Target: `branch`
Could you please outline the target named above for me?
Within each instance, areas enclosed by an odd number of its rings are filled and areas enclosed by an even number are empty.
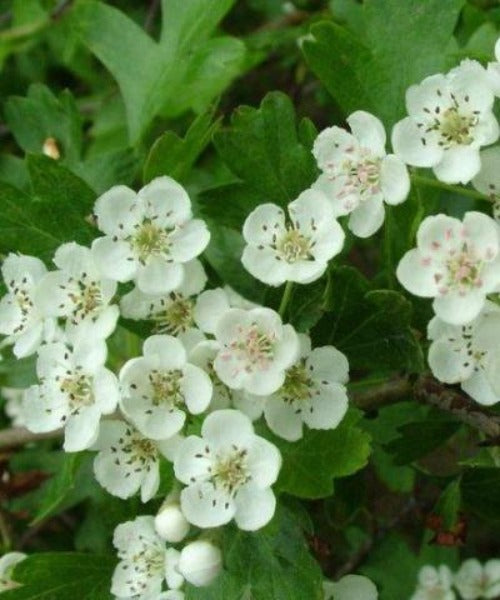
[[[62,431],[60,430],[44,433],[34,433],[23,427],[14,427],[0,431],[0,449],[5,448],[13,448],[25,445],[25,444],[42,440],[59,438],[61,435]]]

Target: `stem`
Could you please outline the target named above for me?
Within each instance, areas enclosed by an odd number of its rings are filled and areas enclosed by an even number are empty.
[[[473,189],[455,185],[448,184],[422,175],[412,174],[411,177],[412,182],[418,185],[430,187],[452,192],[456,194],[478,200],[486,201],[491,203],[491,198]]]
[[[279,313],[282,319],[284,318],[285,312],[289,303],[293,287],[293,281],[287,281],[280,304],[279,309]]]

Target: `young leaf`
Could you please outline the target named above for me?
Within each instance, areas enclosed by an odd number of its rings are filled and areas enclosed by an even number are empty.
[[[57,552],[34,554],[30,556],[16,566],[13,578],[23,586],[3,592],[3,600],[67,600],[74,597],[80,600],[113,600],[110,591],[110,582],[116,562],[115,557],[104,555],[93,555],[81,553]]]

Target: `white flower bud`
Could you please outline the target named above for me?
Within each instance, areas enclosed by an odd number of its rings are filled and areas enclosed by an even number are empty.
[[[166,541],[172,543],[176,543],[182,541],[186,536],[189,530],[190,526],[177,503],[173,503],[169,504],[164,504],[158,513],[155,518],[155,529],[159,536]]]
[[[222,555],[220,549],[209,542],[204,540],[199,540],[186,545],[181,552],[178,567],[179,571],[189,583],[197,587],[206,586],[210,584],[217,576],[220,572],[222,567]]]

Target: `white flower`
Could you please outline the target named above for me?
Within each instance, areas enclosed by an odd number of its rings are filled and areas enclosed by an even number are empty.
[[[209,586],[222,570],[222,555],[220,549],[209,542],[205,540],[197,540],[187,545],[181,550],[179,559],[178,570],[185,579],[195,587]]]
[[[335,219],[333,210],[328,200],[321,192],[310,189],[304,192],[294,201],[288,205],[289,218],[288,223],[283,209],[273,204],[261,204],[246,219],[243,229],[243,236],[247,244],[244,249],[241,261],[245,268],[256,278],[269,285],[278,286],[287,281],[302,283],[309,283],[319,278],[325,271],[329,260],[340,252],[343,246],[345,236],[341,227]]]
[[[348,400],[344,384],[348,381],[348,362],[346,356],[330,345],[311,350],[311,342],[308,336],[300,334],[301,347],[300,356],[297,362],[286,370],[284,383],[273,395],[264,398],[240,393],[235,399],[235,406],[254,419],[259,417],[263,410],[267,424],[274,433],[288,441],[296,441],[303,436],[303,423],[312,429],[335,429],[347,412]]]
[[[94,258],[90,249],[72,242],[64,244],[57,249],[53,261],[59,269],[46,274],[39,284],[36,295],[36,301],[46,315],[53,317],[65,317],[69,328],[78,326],[84,322],[89,325],[94,324],[92,336],[105,338],[109,336],[115,328],[119,313],[118,306],[110,306],[110,302],[115,294],[117,285],[115,281],[102,275],[101,267]]]
[[[493,216],[498,223],[500,222],[500,146],[484,149],[480,154],[481,162],[481,168],[479,172],[472,181],[473,186],[480,192],[485,195],[490,197],[493,203]]]
[[[417,235],[417,248],[409,251],[404,255],[397,268],[397,276],[401,284],[414,295],[425,297],[435,297],[433,307],[437,315],[443,320],[452,324],[465,324],[474,319],[483,307],[486,295],[494,291],[500,283],[500,275],[499,228],[493,219],[481,213],[475,212],[467,212],[462,223],[457,219],[443,215],[427,217],[420,225]]]
[[[498,39],[495,46],[495,54],[496,62],[492,62],[488,63],[487,70],[487,75],[489,79],[490,84],[496,96],[500,97],[500,39]]]
[[[227,523],[234,518],[239,528],[246,530],[257,530],[269,522],[275,512],[276,500],[270,486],[276,481],[281,465],[281,457],[277,448],[265,439],[255,435],[251,422],[245,415],[235,410],[221,410],[207,415],[201,430],[202,437],[192,436],[185,439],[178,451],[174,465],[175,474],[178,480],[188,485],[181,491],[181,505],[183,513],[190,522],[199,527],[216,527]]]
[[[114,374],[103,366],[108,352],[104,341],[88,341],[75,344],[72,351],[63,343],[54,343],[45,345],[40,348],[37,363],[37,373],[41,384],[28,389],[25,395],[23,410],[27,428],[35,432],[47,432],[63,427],[65,436],[64,449],[68,452],[79,451],[90,447],[95,441],[97,437],[101,415],[112,413],[116,408],[119,398],[118,382]]]
[[[421,568],[418,577],[418,583],[417,588],[410,600],[455,600],[456,596],[452,589],[452,575],[448,567],[442,565],[437,569],[431,566],[425,566]]]
[[[205,223],[192,217],[190,198],[182,186],[169,177],[159,177],[136,193],[125,186],[115,186],[96,200],[95,211],[99,227],[106,235],[94,241],[92,250],[105,275],[118,281],[134,280],[144,293],[155,294],[167,293],[181,286],[185,273],[184,265],[202,253],[208,244],[210,236]]]
[[[28,356],[34,353],[43,341],[52,339],[56,328],[55,319],[48,319],[40,310],[35,301],[36,290],[41,280],[47,271],[45,266],[38,258],[10,253],[3,263],[1,271],[8,293],[0,300],[0,334],[7,335],[7,343],[14,343],[13,352],[19,358]]]
[[[217,323],[222,316],[231,308],[239,308],[247,310],[258,308],[258,305],[245,299],[234,291],[228,285],[223,288],[217,288],[205,291],[200,294],[196,300],[194,308],[194,319],[198,327],[204,332],[208,334],[215,334]]]
[[[227,408],[232,404],[233,392],[226,384],[221,381],[214,368],[214,361],[218,354],[220,349],[219,343],[214,340],[204,340],[194,346],[190,351],[188,355],[188,361],[193,364],[204,370],[210,378],[212,385],[212,397],[209,406],[207,410],[212,411]]]
[[[472,61],[463,61],[461,65],[446,75],[439,74],[428,77],[419,84],[411,86],[406,92],[406,103],[409,116],[396,124],[392,134],[392,143],[396,153],[407,163],[419,167],[432,167],[437,178],[448,183],[467,183],[477,174],[480,168],[479,147],[494,143],[499,137],[499,127],[492,110],[494,100],[494,96],[484,70],[479,63]]]
[[[2,397],[6,400],[4,408],[6,414],[11,420],[13,426],[20,427],[24,427],[26,422],[25,419],[23,405],[26,389],[20,388],[9,388],[5,387],[0,390]]]
[[[200,414],[208,407],[212,394],[212,386],[209,376],[200,368],[187,362],[187,353],[181,341],[172,336],[156,335],[146,339],[143,346],[143,356],[129,360],[123,367],[120,373],[120,381],[122,392],[121,406],[123,411],[146,437],[159,440],[170,438],[184,427],[187,411],[191,414]]]
[[[473,321],[465,325],[459,326],[447,324],[437,317],[433,318],[429,324],[428,331],[428,336],[432,343],[429,350],[428,361],[434,376],[442,382],[452,384],[460,383],[463,390],[475,400],[481,404],[490,405],[500,401],[500,373],[497,368],[496,360],[498,355],[500,335],[500,307],[491,302],[487,301],[483,309]]]
[[[142,502],[148,502],[156,493],[160,483],[159,467],[160,455],[164,456],[171,461],[174,457],[180,440],[177,436],[160,442],[151,440],[143,436],[129,424],[118,420],[101,421],[99,436],[93,448],[99,450],[94,460],[94,471],[97,482],[111,494],[124,499],[131,497],[140,489]]]
[[[220,349],[214,361],[214,368],[219,378],[231,389],[243,389],[257,395],[268,395],[280,388],[284,382],[285,370],[295,362],[299,351],[298,336],[291,325],[283,325],[280,316],[274,311],[267,308],[258,308],[248,311],[237,309],[231,309],[218,321],[215,334]]]
[[[157,295],[146,294],[137,287],[122,298],[120,305],[122,316],[136,320],[149,320],[154,322],[154,332],[176,335],[183,333],[196,326],[194,315],[195,297],[204,289],[207,279],[202,264],[197,260],[192,260],[184,265],[185,275],[180,287],[169,293]]]
[[[11,579],[14,567],[26,558],[25,553],[15,552],[11,552],[4,555],[0,558],[0,592],[2,592],[17,587],[17,583]]]
[[[378,600],[378,593],[376,587],[369,579],[363,576],[355,575],[350,574],[343,577],[337,582],[333,582],[325,581],[323,584],[324,600]]]
[[[494,599],[500,595],[500,560],[496,559],[489,560],[484,566],[476,559],[468,559],[463,562],[459,570],[454,577],[454,584],[460,593],[463,600]]]
[[[373,234],[381,227],[385,217],[384,202],[393,205],[402,203],[408,195],[410,188],[410,182],[407,168],[401,159],[392,154],[387,155],[385,150],[386,134],[383,126],[379,119],[364,111],[356,111],[347,118],[352,133],[336,126],[325,129],[319,135],[314,143],[313,152],[319,167],[323,172],[313,187],[322,191],[327,195],[334,210],[335,217],[350,214],[348,225],[350,230],[357,236],[365,238]]]
[[[179,504],[180,498],[180,493],[171,493],[165,500],[155,518],[155,529],[159,536],[166,541],[173,543],[177,543],[183,540],[187,535],[191,526],[183,514]]]
[[[134,597],[155,599],[160,598],[169,598],[169,596],[163,596],[161,590],[165,580],[170,588],[176,589],[182,586],[184,579],[177,569],[179,558],[179,552],[171,548],[167,549],[164,542],[156,533],[154,527],[154,519],[150,516],[139,516],[133,521],[128,521],[117,526],[114,533],[113,543],[118,552],[119,562],[113,574],[111,592],[121,598]]]

